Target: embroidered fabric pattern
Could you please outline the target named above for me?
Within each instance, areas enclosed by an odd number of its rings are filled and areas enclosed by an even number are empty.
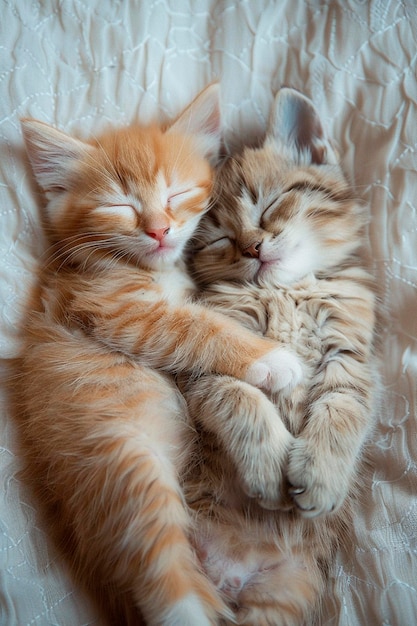
[[[0,119],[2,156],[0,163],[0,365],[2,373],[19,349],[19,322],[43,247],[36,193],[24,161],[19,119],[28,115],[69,131],[89,134],[110,122],[123,124],[134,119],[173,118],[206,84],[218,78],[221,83],[226,146],[232,149],[263,136],[275,93],[283,84],[301,90],[314,100],[331,135],[337,139],[344,169],[362,199],[370,204],[372,219],[369,227],[374,267],[381,296],[384,392],[371,451],[372,477],[370,498],[358,508],[348,547],[339,553],[332,573],[337,592],[325,626],[362,626],[367,623],[395,626],[417,623],[417,450],[416,425],[417,403],[417,199],[417,9],[414,0],[332,0],[244,1],[223,0],[116,2],[109,0],[24,2],[3,2],[1,25]],[[51,544],[31,497],[19,481],[20,458],[6,393],[2,386],[0,398],[0,623],[7,625],[34,625],[86,626],[100,623],[86,597],[76,588]]]

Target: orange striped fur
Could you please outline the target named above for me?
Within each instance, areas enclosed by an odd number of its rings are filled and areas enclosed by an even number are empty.
[[[366,441],[372,429],[377,376],[374,345],[375,299],[371,278],[362,265],[361,254],[366,216],[345,179],[312,103],[299,93],[285,88],[278,94],[265,144],[259,149],[245,149],[241,155],[227,159],[217,174],[214,206],[203,219],[192,246],[191,267],[202,291],[200,297],[208,306],[229,316],[249,329],[295,349],[303,364],[303,375],[297,386],[269,395],[229,376],[203,376],[197,381],[186,380],[183,387],[193,419],[201,426],[200,457],[188,477],[186,492],[196,518],[195,540],[205,569],[236,614],[237,623],[252,626],[298,626],[320,622],[320,602],[326,588],[326,573],[336,548],[352,523],[350,503],[364,477],[361,462]]]
[[[78,578],[98,589],[99,598],[114,598],[132,608],[130,624],[144,622],[150,626],[201,626],[212,624],[229,612],[210,580],[204,575],[189,538],[191,520],[179,481],[190,463],[195,436],[184,401],[174,382],[173,374],[195,375],[214,373],[229,375],[273,391],[299,379],[300,367],[297,356],[222,315],[190,301],[195,288],[184,267],[183,250],[208,206],[212,183],[211,161],[219,150],[220,121],[217,85],[203,91],[169,128],[135,126],[110,130],[97,139],[83,142],[34,119],[23,121],[24,138],[35,176],[47,199],[45,223],[51,245],[39,275],[39,284],[30,306],[25,327],[26,341],[14,383],[29,482],[46,507],[51,531],[56,533],[66,547]],[[119,626],[128,620],[119,613],[113,620]]]

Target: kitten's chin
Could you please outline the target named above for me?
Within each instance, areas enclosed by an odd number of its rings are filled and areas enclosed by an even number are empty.
[[[256,280],[260,286],[266,285],[289,286],[303,277],[298,273],[290,268],[286,267],[279,261],[275,262],[265,262],[260,265],[256,275]]]
[[[166,267],[171,266],[181,257],[183,249],[181,246],[173,247],[175,246],[160,246],[160,247],[146,254],[141,260],[143,265],[144,265],[150,269],[162,269]]]

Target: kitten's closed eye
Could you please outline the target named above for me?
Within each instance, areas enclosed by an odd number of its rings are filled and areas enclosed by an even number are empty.
[[[260,216],[260,225],[262,224],[262,220],[266,217],[268,213],[275,209],[280,199],[280,197],[275,197],[272,201],[268,203],[266,207],[262,210],[262,212]]]
[[[173,201],[178,200],[185,197],[190,194],[195,190],[192,189],[188,189],[186,190],[174,193],[171,193],[168,198],[167,202],[170,203]]]
[[[219,249],[228,247],[232,242],[231,238],[227,236],[223,236],[206,244],[207,249]]]
[[[94,211],[96,214],[111,217],[111,218],[118,217],[126,218],[131,220],[135,217],[136,211],[135,207],[131,205],[127,204],[113,204],[111,205],[101,205],[95,208]]]
[[[193,187],[178,191],[168,192],[169,194],[166,203],[168,207],[174,210],[183,205],[190,205],[191,208],[194,204],[194,202],[198,200],[201,194],[202,189],[199,187]]]

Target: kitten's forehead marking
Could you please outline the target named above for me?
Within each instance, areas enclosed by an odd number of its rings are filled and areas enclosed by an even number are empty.
[[[180,180],[178,176],[174,173],[172,173],[169,180],[163,170],[158,170],[153,183],[150,187],[144,199],[145,203],[149,202],[153,208],[165,209],[168,203],[170,197],[176,194],[195,187],[195,182],[191,181],[186,181]]]
[[[160,170],[158,170],[155,180],[154,189],[154,201],[159,204],[160,207],[165,208],[166,206],[169,195],[169,191],[167,182],[165,174]]]
[[[245,188],[243,188],[240,198],[240,202],[244,210],[242,216],[249,216],[250,218],[251,226],[260,227],[260,219],[266,208],[272,203],[277,200],[280,194],[279,187],[275,190],[269,190],[266,193],[261,184],[257,191],[256,197]]]
[[[166,206],[168,195],[168,186],[163,172],[159,170],[152,180],[144,182],[137,181],[132,178],[126,180],[128,190],[122,190],[120,186],[115,183],[112,186],[110,193],[107,199],[107,204],[123,204],[132,206],[138,213],[142,213],[145,209],[159,209]]]
[[[254,217],[256,216],[257,210],[259,208],[260,198],[259,194],[255,203],[254,199],[251,194],[246,187],[243,187],[240,197],[240,203],[244,209],[246,213]]]

